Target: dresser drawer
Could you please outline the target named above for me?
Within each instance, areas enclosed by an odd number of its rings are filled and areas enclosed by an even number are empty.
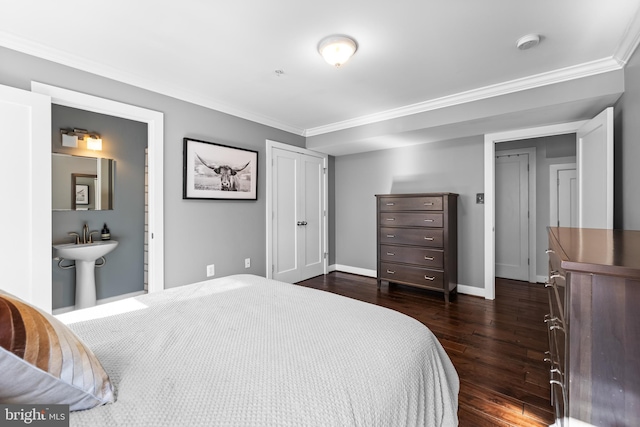
[[[389,197],[383,197],[379,198],[379,211],[392,211],[413,210],[417,210],[421,211],[426,210],[443,210],[443,198],[440,196],[424,196],[420,197],[403,198]]]
[[[430,229],[426,228],[422,229],[409,229],[382,227],[380,230],[380,244],[401,244],[440,248],[443,247],[443,230],[439,229]]]
[[[442,250],[418,248],[414,247],[398,246],[380,245],[380,257],[381,261],[399,262],[419,265],[420,266],[435,268],[443,268],[444,262],[444,253]]]
[[[381,226],[403,226],[434,227],[441,228],[443,225],[443,213],[422,213],[414,212],[416,213],[398,212],[380,212],[380,222]]]
[[[444,273],[440,271],[436,271],[423,268],[414,267],[382,262],[381,265],[381,271],[377,273],[381,279],[393,282],[408,282],[415,286],[442,289],[444,288]]]

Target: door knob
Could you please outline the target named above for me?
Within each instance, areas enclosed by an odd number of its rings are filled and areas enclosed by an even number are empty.
[[[306,226],[307,224],[307,222],[305,221],[298,221],[297,224],[299,226]]]

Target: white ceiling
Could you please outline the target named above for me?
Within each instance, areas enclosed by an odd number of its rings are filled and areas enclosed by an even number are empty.
[[[393,0],[326,0],[319,2],[292,0],[252,0],[229,2],[206,0],[161,1],[157,0],[114,0],[99,2],[80,0],[0,0],[0,45],[182,99],[305,136],[311,136],[415,112],[417,107],[482,91],[489,93],[547,74],[575,78],[574,73],[596,73],[622,66],[638,43],[638,0]],[[328,66],[317,53],[317,44],[325,36],[344,33],[356,39],[360,48],[350,62],[338,69]],[[536,49],[521,51],[515,47],[517,38],[529,33],[541,33],[542,41]]]

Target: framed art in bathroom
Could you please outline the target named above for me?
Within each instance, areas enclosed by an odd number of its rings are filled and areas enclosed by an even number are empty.
[[[89,205],[89,185],[81,184],[76,184],[75,187],[75,204],[78,205]]]
[[[183,138],[183,199],[220,199],[243,200],[257,200],[258,158],[258,151],[228,146],[220,144],[187,138]]]

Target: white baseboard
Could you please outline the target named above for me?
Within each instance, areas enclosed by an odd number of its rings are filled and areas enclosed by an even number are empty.
[[[334,264],[328,267],[328,272],[334,271],[338,271],[355,274],[363,276],[377,278],[377,271],[375,270],[366,269],[338,264]],[[486,298],[486,293],[484,288],[458,284],[457,287],[457,291],[458,293],[481,297]]]
[[[486,298],[486,293],[484,288],[475,287],[473,286],[457,284],[457,292],[461,294],[463,294],[481,297]]]
[[[148,293],[145,291],[137,291],[129,293],[102,299],[96,301],[96,305],[100,305],[120,300],[145,294]],[[70,312],[75,310],[75,306],[68,306],[53,310],[52,313],[54,315],[58,315]]]
[[[373,277],[373,278],[377,277],[377,271],[375,270],[366,269],[354,267],[343,265],[336,264],[332,266],[335,269],[332,271],[338,271],[355,274],[368,277]]]

